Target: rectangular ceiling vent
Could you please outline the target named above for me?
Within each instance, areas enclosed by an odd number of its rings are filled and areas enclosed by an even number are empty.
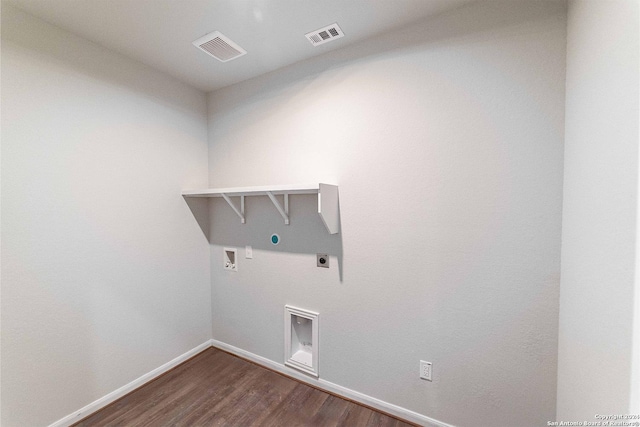
[[[227,62],[237,58],[246,54],[246,51],[237,44],[221,33],[217,31],[215,31],[204,36],[194,41],[193,45],[222,62]]]
[[[330,25],[312,32],[308,33],[305,35],[312,45],[317,46],[334,40],[345,36],[338,24],[336,23]]]

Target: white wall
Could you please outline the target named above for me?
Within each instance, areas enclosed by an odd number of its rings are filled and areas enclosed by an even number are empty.
[[[339,183],[342,233],[329,236],[314,211],[313,196],[291,196],[291,225],[286,227],[266,197],[247,201],[247,224],[243,226],[223,200],[214,200],[211,221],[213,338],[283,363],[283,305],[290,304],[320,312],[320,378],[459,426],[541,426],[555,417],[555,403],[563,159],[566,19],[564,2],[483,1],[392,33],[306,61],[209,95],[210,185],[233,186],[320,182]],[[245,260],[241,248],[238,273],[222,271],[222,246],[254,246],[254,260]],[[418,379],[418,360],[433,361],[434,382]],[[332,269],[315,268],[315,253],[330,252]],[[280,233],[283,243],[273,248],[267,239],[272,232]]]
[[[638,187],[638,149],[639,43],[638,4],[636,0],[612,1],[580,1],[569,2],[568,24],[565,162],[562,244],[562,278],[560,304],[558,399],[558,420],[593,420],[594,414],[624,414],[630,411],[632,338],[637,195]]]
[[[206,95],[155,71],[3,5],[2,18],[2,427],[48,425],[210,339],[210,297],[208,244],[180,194],[181,188],[207,185]]]

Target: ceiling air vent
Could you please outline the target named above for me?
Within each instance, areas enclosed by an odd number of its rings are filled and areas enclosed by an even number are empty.
[[[246,54],[246,51],[237,44],[221,33],[217,31],[215,31],[204,36],[194,41],[193,45],[222,62],[227,62],[237,58]]]
[[[325,27],[306,34],[307,39],[313,44],[311,45],[317,46],[334,40],[340,38],[344,36],[344,34],[340,28],[337,23],[335,23]]]

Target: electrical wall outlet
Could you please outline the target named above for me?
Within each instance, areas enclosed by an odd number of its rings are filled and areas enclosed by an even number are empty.
[[[425,380],[432,381],[432,363],[426,361],[420,360],[420,378]]]
[[[329,261],[330,259],[328,254],[317,254],[317,267],[328,268],[329,268]]]

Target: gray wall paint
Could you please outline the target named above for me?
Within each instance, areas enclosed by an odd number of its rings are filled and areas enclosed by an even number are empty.
[[[278,184],[320,181],[340,183],[343,229],[339,236],[328,236],[316,214],[313,196],[291,197],[292,224],[286,228],[267,198],[249,199],[244,227],[222,201],[214,201],[211,219],[212,323],[206,242],[183,201],[174,197],[181,189],[206,186],[206,132],[203,95],[150,69],[2,5],[2,425],[44,425],[72,412],[207,340],[211,323],[215,338],[282,363],[282,306],[290,303],[322,312],[320,377],[456,425],[539,425],[554,417],[555,388],[563,116],[565,16],[562,2],[490,2],[469,6],[391,34],[307,61],[210,95],[210,179],[212,186]],[[562,283],[558,371],[558,419],[590,419],[595,412],[629,412],[631,398],[633,274],[637,180],[638,43],[637,2],[578,1],[569,3]],[[238,274],[221,271],[222,246],[254,245],[254,260],[245,260],[241,248]],[[417,359],[434,361],[434,383],[417,380]],[[332,254],[332,269],[314,268],[316,251]],[[276,249],[266,239],[276,231],[284,240]],[[615,306],[615,316],[600,309]]]
[[[207,242],[179,194],[183,187],[207,185],[206,95],[157,72],[26,15],[2,3],[2,409],[2,427],[48,425],[210,339],[210,286]]]
[[[638,147],[639,47],[638,1],[570,1],[568,20],[565,168],[562,243],[562,276],[560,313],[558,396],[558,420],[594,420],[594,414],[624,414],[630,411],[632,338],[638,178]]]
[[[320,378],[459,426],[542,425],[555,417],[555,403],[563,158],[566,19],[564,2],[482,2],[214,93],[209,96],[209,146],[210,184],[214,187],[318,182],[339,183],[342,233],[329,237],[314,211],[313,196],[291,196],[291,225],[286,227],[266,196],[247,201],[247,224],[243,226],[223,200],[212,201],[211,238],[213,338],[283,363],[283,305],[290,304],[320,312]],[[222,270],[222,246],[240,247],[239,273]],[[433,361],[434,382],[418,379],[418,360]],[[317,251],[332,254],[332,269],[314,267]],[[275,231],[284,239],[278,247],[269,246],[268,236]],[[243,246],[254,245],[254,260],[245,260]]]

